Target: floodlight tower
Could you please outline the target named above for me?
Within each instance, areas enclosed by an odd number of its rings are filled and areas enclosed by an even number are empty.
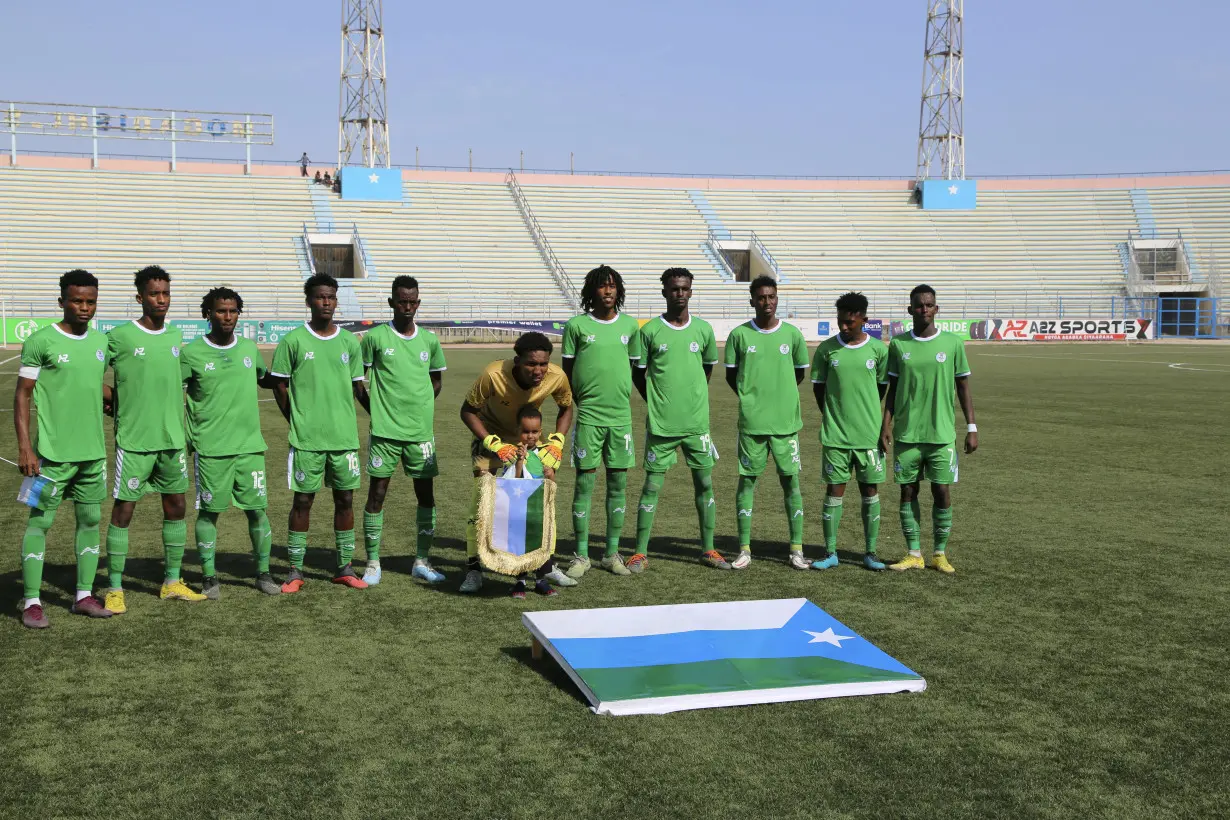
[[[917,158],[917,179],[965,179],[965,154],[963,128],[964,75],[963,68],[963,0],[927,0],[928,9]]]
[[[386,96],[386,76],[383,26],[382,0],[342,0],[341,69],[339,112],[338,168],[353,165],[390,168]]]

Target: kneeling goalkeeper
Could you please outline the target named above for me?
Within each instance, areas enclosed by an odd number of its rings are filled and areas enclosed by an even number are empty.
[[[485,473],[495,473],[501,466],[515,464],[519,439],[518,409],[527,404],[539,408],[550,395],[559,407],[555,430],[536,451],[544,466],[557,470],[561,464],[567,432],[571,426],[574,410],[569,382],[562,369],[550,361],[553,344],[543,333],[527,332],[516,340],[513,359],[494,361],[486,367],[470,389],[460,411],[462,421],[475,437],[471,450],[475,478]],[[483,581],[477,546],[477,513],[479,490],[477,479],[473,486],[467,521],[467,572],[459,591],[471,594],[481,589]],[[578,583],[556,568],[546,578],[558,586],[571,586]]]

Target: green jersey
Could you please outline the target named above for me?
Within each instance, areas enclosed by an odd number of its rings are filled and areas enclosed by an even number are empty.
[[[737,393],[739,400],[738,428],[741,432],[756,435],[791,435],[802,429],[801,407],[796,377],[798,370],[808,366],[808,352],[803,334],[795,325],[780,321],[773,330],[763,330],[752,320],[735,328],[727,339],[725,349],[725,364],[727,368],[737,368]]]
[[[180,356],[182,377],[187,389],[187,433],[194,450],[203,456],[218,457],[262,453],[267,449],[262,436],[258,403],[258,381],[267,371],[255,342],[236,336],[229,345],[219,347],[206,336],[201,336],[184,348]]]
[[[573,359],[571,389],[578,406],[577,422],[597,427],[618,427],[631,425],[630,397],[632,385],[628,354],[629,344],[638,331],[637,320],[621,312],[609,320],[600,320],[588,313],[574,317],[565,324],[562,345],[562,358]]]
[[[26,339],[21,349],[19,377],[36,380],[33,396],[37,417],[37,453],[44,460],[56,462],[82,462],[106,458],[103,425],[102,400],[103,377],[106,365],[107,337],[92,328],[82,335],[76,337],[54,324],[40,329]]]
[[[840,449],[866,450],[877,449],[882,422],[881,398],[878,386],[888,381],[888,349],[881,340],[868,335],[863,342],[847,346],[838,335],[821,342],[813,357],[811,376],[812,383],[826,385],[820,439],[823,446]]]
[[[893,337],[889,347],[888,375],[897,378],[894,411],[894,442],[951,445],[955,440],[955,416],[953,396],[956,378],[967,376],[971,373],[962,340],[954,334],[942,330],[927,338],[917,338],[911,331]]]
[[[712,365],[719,359],[713,329],[706,321],[692,316],[683,327],[675,327],[660,316],[650,320],[635,334],[629,347],[629,357],[637,367],[646,371],[649,433],[670,437],[709,433],[708,383],[703,365]]]
[[[429,374],[446,370],[446,362],[436,333],[417,326],[409,337],[398,333],[392,324],[383,324],[367,332],[361,342],[362,365],[369,370],[369,392],[372,435],[391,440],[417,442],[431,441],[434,437],[434,411],[435,395]]]
[[[295,449],[316,452],[349,451],[358,449],[357,418],[353,396],[353,382],[363,380],[360,343],[353,334],[338,327],[331,337],[321,337],[305,324],[282,337],[275,351],[271,371],[276,376],[289,379],[289,397],[291,408],[289,442]]]
[[[167,322],[160,331],[151,331],[134,320],[114,327],[108,335],[108,360],[114,372],[116,395],[115,428],[116,447],[131,452],[151,452],[183,449],[185,442],[183,422],[183,391],[180,361],[182,337],[179,329]]]

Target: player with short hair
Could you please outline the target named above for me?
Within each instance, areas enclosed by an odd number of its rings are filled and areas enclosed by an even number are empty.
[[[363,580],[370,585],[379,584],[381,577],[379,552],[383,529],[383,508],[389,482],[400,460],[405,474],[412,479],[416,500],[416,554],[411,575],[432,584],[443,582],[445,576],[430,565],[430,554],[436,527],[434,479],[439,474],[434,434],[434,403],[442,388],[442,374],[447,368],[441,345],[435,333],[414,323],[421,303],[417,279],[405,275],[394,278],[388,303],[393,312],[393,321],[368,330],[361,342],[363,364],[369,376],[366,407],[371,418],[368,452],[369,493],[363,515],[367,560]]]
[[[183,421],[183,392],[180,360],[182,341],[181,331],[165,320],[171,303],[171,276],[156,264],[142,269],[135,274],[136,300],[142,307],[141,318],[115,326],[108,335],[108,360],[114,373],[115,451],[114,503],[106,539],[110,585],[106,598],[106,608],[118,614],[127,610],[121,581],[129,546],[129,527],[137,501],[149,491],[161,493],[163,515],[162,538],[164,549],[165,572],[159,598],[199,602],[207,597],[189,588],[180,576],[187,537],[185,494],[189,485]]]
[[[271,528],[265,512],[268,504],[265,465],[266,444],[261,433],[258,387],[272,388],[273,382],[255,343],[234,333],[244,306],[242,297],[229,287],[217,287],[206,293],[200,305],[201,316],[210,323],[210,331],[186,346],[181,354],[181,374],[187,393],[187,433],[193,452],[197,515],[194,532],[202,566],[202,593],[216,601],[221,589],[216,573],[217,522],[220,514],[233,504],[244,511],[257,568],[256,585],[261,592],[272,595],[281,594],[281,587],[270,574]]]
[[[711,325],[688,312],[694,275],[686,268],[669,268],[660,276],[667,311],[640,327],[629,348],[629,357],[635,366],[633,383],[648,405],[645,463],[646,474],[638,511],[636,552],[626,564],[633,573],[643,572],[648,565],[647,549],[664,475],[676,461],[676,450],[682,448],[693,479],[695,503],[699,521],[703,562],[718,569],[731,569],[730,565],[714,547],[716,507],[712,486],[712,470],[717,454],[709,432],[708,381],[719,354]]]
[[[89,326],[97,307],[98,279],[83,269],[66,272],[59,280],[62,319],[31,334],[23,343],[14,399],[14,420],[19,452],[18,467],[24,477],[17,499],[31,507],[21,546],[21,569],[23,585],[22,624],[29,628],[47,628],[50,624],[39,600],[46,548],[46,535],[64,498],[74,500],[77,577],[73,613],[102,619],[113,615],[92,593],[99,560],[99,528],[102,501],[106,491],[106,456],[103,423],[104,402],[111,402],[111,391],[103,383],[106,361],[107,338]],[[31,398],[37,407],[38,445],[30,441]]]
[[[305,300],[310,312],[309,321],[282,337],[274,353],[271,374],[275,378],[274,397],[289,425],[288,484],[294,495],[288,521],[288,556],[291,566],[281,592],[297,593],[304,584],[303,568],[312,506],[316,493],[326,485],[332,490],[334,505],[334,529],[337,569],[332,582],[361,590],[368,586],[351,568],[354,546],[353,492],[361,483],[355,400],[366,402],[360,343],[354,335],[332,323],[337,306],[338,281],[326,274],[315,274],[304,282]]]
[[[559,407],[555,431],[536,452],[544,465],[557,470],[562,462],[563,449],[574,412],[570,387],[563,370],[549,361],[554,344],[541,332],[526,332],[516,340],[513,359],[494,361],[486,367],[471,387],[460,409],[461,420],[474,436],[471,451],[474,478],[515,463],[519,436],[518,409],[528,404],[539,408],[549,395]],[[480,485],[475,479],[467,522],[467,572],[459,591],[466,593],[478,592],[483,581],[477,542],[477,515]],[[578,583],[556,567],[547,578],[558,586],[573,586]]]
[[[811,565],[817,569],[828,569],[838,566],[837,542],[846,485],[853,473],[858,483],[862,500],[861,509],[865,540],[864,566],[871,570],[883,570],[885,565],[876,558],[876,546],[880,525],[880,503],[877,486],[884,481],[886,452],[880,446],[881,401],[887,386],[888,347],[864,331],[868,308],[868,299],[862,293],[848,292],[836,301],[838,334],[822,342],[813,356],[811,375],[815,399],[822,416],[820,438],[823,449],[823,471],[826,484],[823,525],[827,556]]]
[[[909,554],[888,568],[899,571],[924,568],[920,547],[920,505],[918,497],[920,480],[925,477],[931,484],[934,555],[930,567],[950,575],[955,572],[945,553],[952,526],[951,485],[958,481],[958,457],[955,445],[955,422],[952,396],[954,387],[967,424],[964,451],[969,455],[979,447],[974,406],[969,383],[970,369],[962,340],[954,334],[939,330],[934,321],[938,309],[935,290],[924,283],[911,290],[908,312],[913,319],[913,330],[894,336],[889,346],[887,391],[881,429],[881,448],[886,451],[891,437],[894,454],[894,475],[901,488],[900,519]]]
[[[754,495],[757,480],[764,471],[771,451],[783,492],[790,535],[790,565],[796,569],[808,569],[802,550],[804,521],[799,473],[801,462],[798,434],[802,427],[801,406],[797,386],[802,380],[808,365],[808,351],[802,332],[795,326],[777,319],[778,294],[776,279],[763,274],[753,280],[749,287],[755,318],[735,328],[728,337],[725,347],[726,381],[739,398],[738,435],[739,474],[736,502],[740,554],[731,565],[733,569],[746,569],[751,561],[751,530]]]
[[[626,294],[622,276],[612,268],[604,264],[588,272],[580,294],[583,313],[566,322],[563,335],[563,369],[569,380],[574,404],[578,409],[571,453],[577,471],[572,508],[577,554],[566,574],[579,580],[591,565],[588,555],[589,519],[597,467],[606,464],[606,501],[607,527],[606,550],[599,566],[617,575],[630,575],[619,554],[619,544],[625,517],[627,474],[635,459],[632,437],[630,397],[632,388],[632,369],[628,355],[628,344],[640,326],[635,319],[621,312]]]

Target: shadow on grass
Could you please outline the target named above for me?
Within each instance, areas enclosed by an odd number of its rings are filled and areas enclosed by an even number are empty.
[[[564,691],[581,705],[588,707],[589,703],[576,685],[568,675],[549,653],[544,650],[542,660],[534,660],[530,646],[502,647],[501,652],[506,656],[538,674],[545,681]]]

